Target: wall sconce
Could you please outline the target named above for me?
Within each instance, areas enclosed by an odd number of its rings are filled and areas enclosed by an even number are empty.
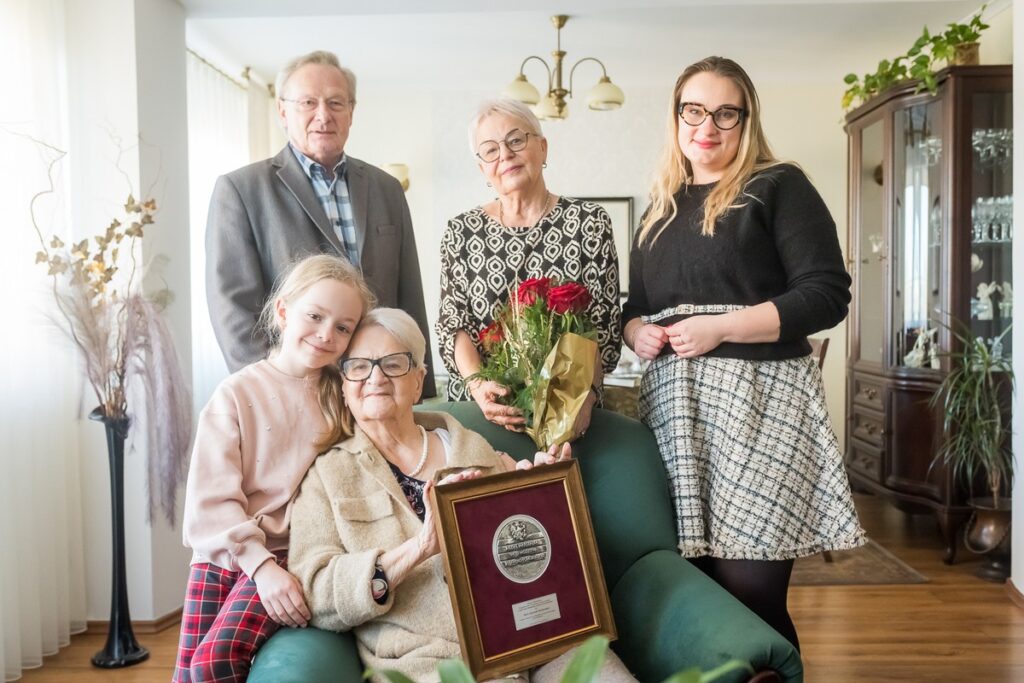
[[[407,191],[410,185],[409,176],[409,169],[406,164],[398,163],[392,163],[383,165],[383,170],[384,170],[398,180],[402,187],[403,191]]]

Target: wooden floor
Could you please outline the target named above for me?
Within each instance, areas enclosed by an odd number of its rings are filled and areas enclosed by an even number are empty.
[[[932,516],[909,517],[871,496],[857,496],[863,524],[873,538],[931,580],[925,585],[797,587],[791,590],[790,607],[800,635],[808,682],[881,682],[885,681],[1014,683],[1024,681],[1024,611],[1011,603],[1003,586],[982,581],[972,575],[979,562],[964,550],[957,564],[949,568],[941,563],[941,546]],[[71,645],[47,660],[43,668],[25,672],[23,683],[128,683],[170,680],[177,639],[176,626],[154,635],[139,636],[140,642],[152,652],[149,660],[129,669],[110,671],[95,669],[89,663],[90,656],[103,645],[103,636],[74,636]]]

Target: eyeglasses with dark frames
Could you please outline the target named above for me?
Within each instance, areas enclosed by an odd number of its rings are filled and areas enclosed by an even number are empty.
[[[687,102],[681,102],[677,108],[677,113],[687,125],[695,127],[701,125],[710,115],[715,126],[721,130],[729,130],[736,127],[743,119],[747,113],[745,109],[729,105],[724,105],[713,111],[709,111],[705,106],[699,103]]]
[[[413,366],[413,357],[411,352],[399,352],[373,359],[356,357],[344,359],[341,364],[341,371],[344,378],[350,381],[366,381],[372,373],[374,366],[379,367],[382,373],[389,378],[395,378],[403,376],[409,373]]]
[[[527,145],[530,134],[517,129],[508,133],[503,140],[498,141],[492,140],[488,140],[483,142],[478,146],[476,154],[483,162],[488,163],[496,161],[500,156],[500,145],[503,144],[512,152],[517,152],[523,150]]]

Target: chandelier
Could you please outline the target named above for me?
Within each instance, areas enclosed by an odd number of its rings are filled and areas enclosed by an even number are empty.
[[[585,57],[577,61],[570,70],[567,90],[564,86],[562,66],[566,52],[561,49],[560,32],[569,17],[565,15],[556,15],[551,17],[551,21],[556,29],[557,37],[556,50],[552,51],[553,68],[541,57],[532,55],[523,60],[518,76],[503,90],[502,95],[530,105],[536,115],[543,120],[564,119],[569,115],[565,96],[572,97],[572,80],[575,69],[585,61],[596,61],[601,66],[602,76],[598,82],[586,95],[586,103],[589,108],[595,110],[611,110],[619,108],[624,103],[624,95],[621,89],[610,81],[603,63],[594,57]],[[542,100],[539,91],[526,79],[523,70],[529,60],[536,60],[542,63],[547,71],[548,79],[547,91]]]

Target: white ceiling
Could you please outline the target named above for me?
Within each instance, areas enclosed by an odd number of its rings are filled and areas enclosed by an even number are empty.
[[[522,58],[535,53],[549,59],[557,38],[548,17],[559,12],[572,16],[561,34],[567,67],[586,55],[603,60],[611,78],[628,92],[630,86],[669,86],[683,66],[712,53],[732,57],[744,65],[756,82],[832,83],[839,87],[846,72],[871,70],[879,60],[907,49],[926,24],[932,30],[968,16],[980,6],[976,0],[940,0],[852,2],[793,0],[784,3],[755,0],[720,2],[685,0],[646,1],[627,8],[611,0],[519,0],[514,3],[476,0],[433,0],[427,8],[421,0],[377,0],[373,3],[330,0],[180,0],[186,9],[188,45],[232,74],[249,65],[262,80],[270,82],[281,65],[293,56],[315,49],[331,49],[360,76],[360,88],[463,89],[492,88],[496,91],[515,76]],[[596,64],[584,64],[577,73],[578,87],[588,88],[599,76]],[[526,74],[534,84],[540,84],[544,71],[536,63],[526,66]],[[1010,0],[996,0],[988,11],[999,11]]]

